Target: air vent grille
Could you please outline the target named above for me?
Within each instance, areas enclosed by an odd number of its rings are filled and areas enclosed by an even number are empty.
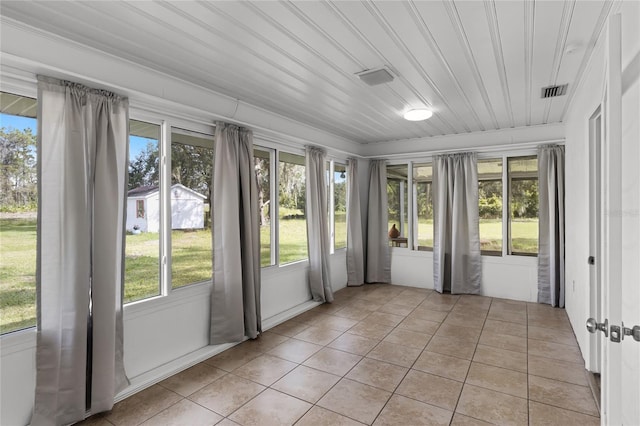
[[[394,76],[386,67],[382,67],[377,69],[367,70],[357,73],[356,74],[362,81],[371,86],[387,83],[393,81]]]
[[[567,91],[568,84],[563,84],[565,85],[560,85],[550,86],[542,88],[541,95],[542,99],[547,98],[562,96],[566,94],[566,89]]]

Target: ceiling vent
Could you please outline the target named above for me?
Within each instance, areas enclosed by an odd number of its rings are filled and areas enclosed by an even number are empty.
[[[543,99],[546,98],[556,97],[565,95],[567,90],[568,84],[563,84],[565,85],[560,85],[550,86],[542,88],[541,92],[541,96]]]
[[[384,83],[393,82],[394,76],[388,68],[383,67],[378,69],[366,70],[355,74],[362,80],[362,81],[371,86],[379,85]]]

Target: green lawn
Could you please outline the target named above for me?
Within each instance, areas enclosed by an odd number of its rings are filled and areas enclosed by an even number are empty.
[[[36,219],[1,219],[0,224],[0,333],[17,330],[35,325],[36,312],[35,289],[36,241]]]
[[[514,219],[512,222],[512,243],[514,252],[519,253],[535,254],[538,250],[538,219]],[[502,251],[502,223],[501,219],[480,219],[480,233],[481,249],[491,251]],[[433,221],[421,219],[418,225],[418,244],[422,247],[433,247]],[[392,227],[393,223],[389,222],[388,229]]]
[[[35,279],[36,247],[36,219],[1,219],[0,224],[0,332],[3,333],[35,325]],[[158,234],[144,233],[137,235],[127,235],[125,271],[125,303],[159,295],[159,249]],[[211,231],[207,230],[185,232],[187,231],[172,231],[172,284],[174,288],[210,279],[212,272]],[[306,225],[304,219],[280,219],[280,263],[284,264],[307,258]],[[523,253],[537,253],[538,220],[513,220],[512,225],[514,250]],[[502,227],[499,220],[483,220],[480,225],[481,247],[486,250],[500,250]],[[261,266],[270,265],[270,226],[262,226],[261,231]],[[346,247],[346,215],[336,215],[335,228],[336,248]],[[419,245],[433,247],[433,222],[419,222]]]

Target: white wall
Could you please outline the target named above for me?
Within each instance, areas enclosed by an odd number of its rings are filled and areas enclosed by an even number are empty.
[[[584,77],[569,108],[566,120],[566,253],[566,308],[587,366],[589,365],[589,335],[584,324],[590,313],[589,267],[586,260],[589,255],[589,119],[603,101],[606,73],[606,30],[601,34]],[[637,124],[640,119],[639,107],[637,102],[640,37],[638,33],[638,2],[628,1],[623,3],[621,8],[623,33],[622,48],[623,91],[631,91],[623,96],[623,103],[627,102],[624,112],[628,115],[623,118],[623,136],[631,141],[626,143],[631,151],[623,153],[624,163],[621,167],[628,173],[638,172],[637,156],[638,139]],[[628,194],[634,193],[632,188]]]
[[[525,256],[507,256],[503,257],[491,256],[482,256],[482,295],[493,297],[535,302],[537,298],[537,258]],[[392,248],[392,259],[391,263],[392,283],[402,285],[423,288],[433,289],[433,253],[428,251],[417,251],[404,248]]]

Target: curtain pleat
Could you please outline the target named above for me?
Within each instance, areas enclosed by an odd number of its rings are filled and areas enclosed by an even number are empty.
[[[348,210],[347,217],[347,251],[346,255],[347,269],[347,286],[359,286],[365,283],[364,268],[364,252],[362,228],[362,222],[358,173],[358,161],[354,158],[349,158],[347,165],[347,183],[348,187],[347,194],[348,198],[347,205]]]
[[[546,145],[538,148],[539,205],[539,242],[538,265],[538,302],[549,304],[555,307],[565,307],[565,270],[564,256],[565,252],[564,217],[564,147],[555,145]]]
[[[218,344],[243,341],[244,337],[255,338],[262,332],[260,301],[261,280],[260,275],[260,246],[258,196],[258,189],[254,166],[252,131],[224,123],[216,123],[212,208],[213,214],[214,278],[211,300],[210,344]]]
[[[32,425],[56,425],[72,423],[82,419],[89,408],[95,413],[112,409],[116,393],[128,384],[123,361],[122,312],[125,219],[128,149],[128,100],[106,91],[89,89],[81,85],[39,76],[38,87],[39,112],[38,129],[39,187],[37,281],[38,318],[36,360],[36,388]]]
[[[333,297],[329,260],[330,250],[329,228],[327,203],[326,168],[326,155],[325,151],[315,147],[307,146],[306,151],[306,209],[309,263],[309,286],[313,300],[319,302],[333,302]]]
[[[386,160],[371,160],[369,168],[369,196],[367,230],[366,282],[371,283],[379,282],[382,283],[391,283],[391,262],[387,229],[388,225],[387,185]]]
[[[439,292],[449,291],[453,294],[467,293],[479,295],[481,287],[481,257],[479,237],[477,158],[475,153],[461,153],[457,154],[435,156],[433,171],[434,203],[434,289]]]

